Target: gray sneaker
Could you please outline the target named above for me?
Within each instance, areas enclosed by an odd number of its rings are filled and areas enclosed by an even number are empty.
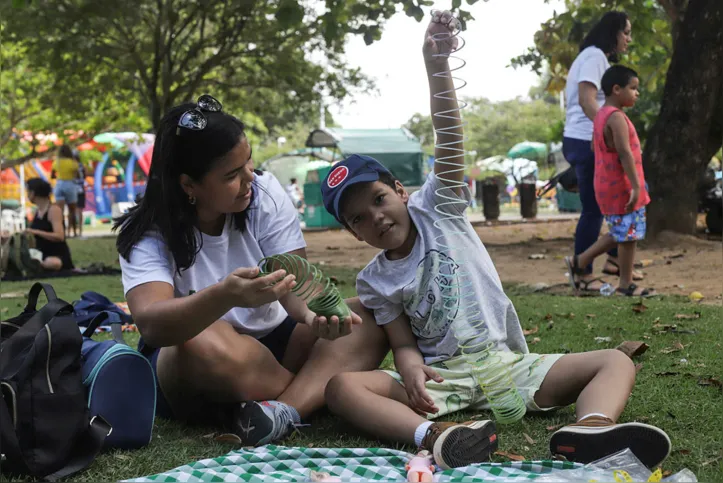
[[[232,420],[233,432],[240,437],[244,445],[251,446],[260,446],[281,440],[290,434],[299,424],[294,421],[294,411],[290,406],[276,401],[272,403],[265,401],[241,402],[234,412]]]

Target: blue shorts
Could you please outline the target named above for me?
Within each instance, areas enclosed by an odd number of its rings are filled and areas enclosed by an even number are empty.
[[[617,215],[605,215],[605,219],[608,225],[609,231],[614,240],[619,243],[629,242],[643,240],[646,233],[646,211],[645,206],[629,214]]]
[[[74,181],[70,180],[57,180],[55,186],[54,193],[56,201],[63,201],[67,204],[76,204],[78,200],[78,185]]]
[[[287,315],[286,319],[270,333],[258,340],[271,351],[278,362],[281,363],[292,334],[297,323]],[[139,341],[138,349],[151,363],[156,380],[157,391],[156,404],[156,415],[161,418],[172,419],[174,418],[173,412],[162,391],[158,381],[157,368],[157,362],[160,351],[160,348],[153,348],[146,346],[141,337]]]

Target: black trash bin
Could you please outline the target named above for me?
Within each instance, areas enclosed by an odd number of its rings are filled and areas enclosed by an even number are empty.
[[[536,186],[534,183],[523,183],[518,186],[518,191],[520,198],[521,217],[527,219],[535,218],[537,214],[537,209]]]
[[[486,220],[490,221],[499,219],[500,213],[499,186],[495,181],[489,181],[485,182],[482,182],[482,193],[483,213]]]

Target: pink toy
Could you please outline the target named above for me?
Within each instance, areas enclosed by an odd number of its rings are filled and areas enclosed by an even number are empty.
[[[434,469],[432,457],[428,451],[422,451],[410,460],[405,467],[407,471],[407,482],[432,482]]]
[[[329,473],[323,472],[310,471],[310,481],[317,482],[324,482],[328,483],[337,482],[341,482],[341,479],[339,477],[330,475]]]

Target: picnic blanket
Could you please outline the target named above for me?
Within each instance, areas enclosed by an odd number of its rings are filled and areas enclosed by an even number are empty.
[[[163,473],[124,481],[137,482],[246,482],[252,483],[278,481],[291,482],[309,481],[311,471],[325,472],[338,477],[345,482],[378,481],[406,481],[407,477],[404,465],[415,455],[402,451],[383,448],[312,448],[268,445],[259,448],[234,450],[221,457],[201,460]],[[580,468],[581,464],[559,461],[526,461],[522,462],[487,463],[436,472],[433,481],[446,482],[458,481],[473,482],[499,482],[530,481],[542,475],[564,470]]]
[[[94,267],[90,267],[56,271],[57,272],[44,271],[38,274],[30,275],[24,277],[18,274],[6,274],[2,279],[2,281],[20,281],[37,280],[57,278],[63,278],[98,275],[121,275],[122,271],[118,268],[104,266],[100,267]]]

